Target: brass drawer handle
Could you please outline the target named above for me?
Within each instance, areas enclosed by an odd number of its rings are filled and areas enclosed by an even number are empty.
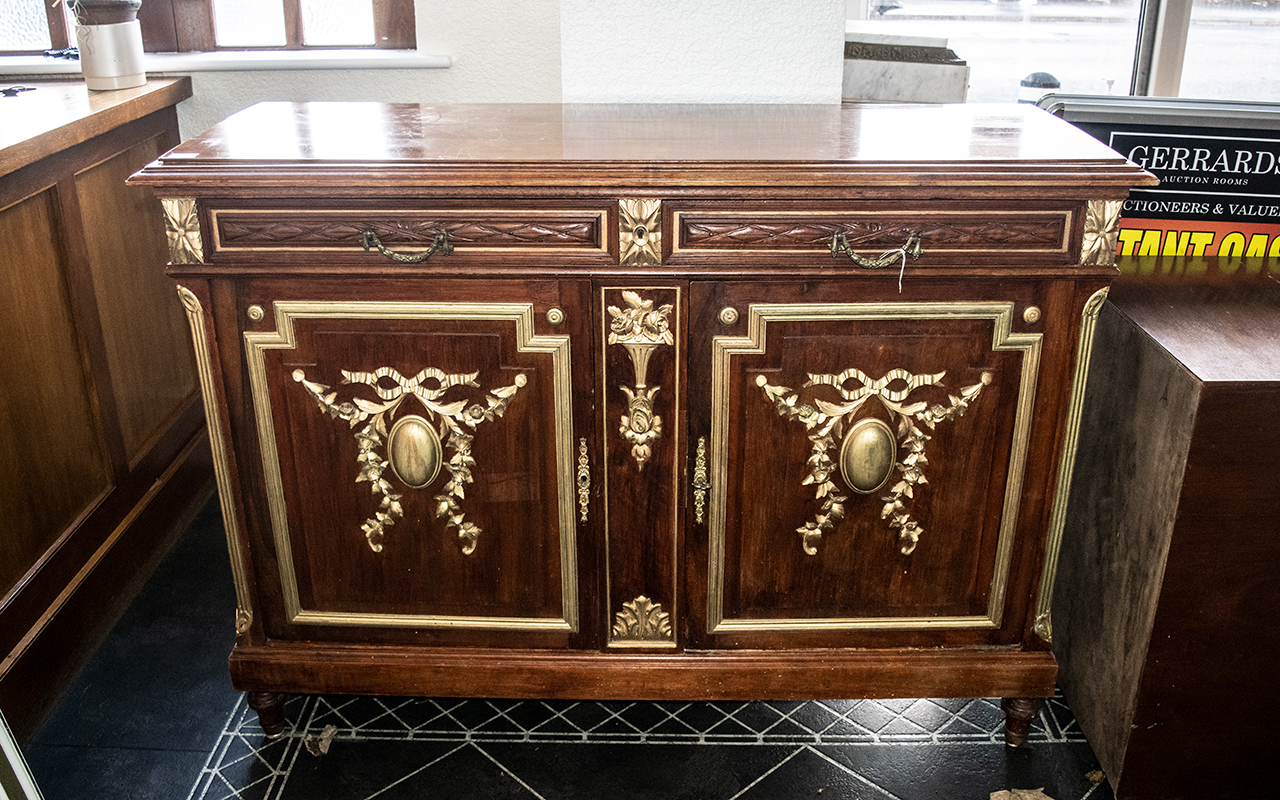
[[[831,254],[833,259],[842,253],[848,256],[851,261],[861,267],[868,269],[879,269],[901,263],[905,264],[905,259],[909,256],[913,261],[918,260],[922,253],[921,242],[921,235],[916,232],[909,232],[906,243],[901,247],[886,252],[876,259],[868,259],[857,255],[849,244],[846,235],[842,233],[836,233],[833,237],[831,245]]]
[[[412,264],[424,262],[438,251],[445,256],[450,255],[454,249],[453,245],[449,242],[447,232],[442,231],[437,233],[428,249],[419,253],[411,254],[398,253],[384,246],[373,230],[369,229],[361,231],[361,244],[367,252],[371,247],[397,263]]]

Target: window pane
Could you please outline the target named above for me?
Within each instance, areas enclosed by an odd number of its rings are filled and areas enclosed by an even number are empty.
[[[946,46],[970,67],[970,85],[967,98],[970,102],[1011,102],[1021,99],[1031,102],[1050,92],[1128,95],[1136,44],[1140,0],[913,0],[868,0],[867,21],[850,24],[863,32],[903,36],[930,37],[948,40]],[[1060,84],[1059,88],[1031,89],[1020,94],[1022,80],[1035,73],[1046,73]]]
[[[215,38],[218,45],[225,47],[275,47],[287,45],[286,38],[282,0],[213,0]]]
[[[374,36],[372,0],[302,0],[301,7],[304,43],[308,45],[328,46],[347,45],[374,45]]]
[[[26,51],[47,50],[51,45],[46,14],[41,0],[3,0],[0,4],[0,50]]]
[[[1280,101],[1280,2],[1269,0],[1234,2],[1211,2],[1197,0],[1193,3],[1179,94],[1183,97],[1256,101]]]

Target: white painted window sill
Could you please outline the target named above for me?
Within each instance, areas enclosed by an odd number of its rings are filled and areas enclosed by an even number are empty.
[[[162,74],[216,71],[396,69],[445,69],[453,65],[451,56],[421,54],[412,50],[316,50],[312,51],[224,51],[166,54],[144,54],[144,68],[148,74]],[[32,56],[0,56],[0,75],[55,75],[80,73],[79,62],[36,55]]]

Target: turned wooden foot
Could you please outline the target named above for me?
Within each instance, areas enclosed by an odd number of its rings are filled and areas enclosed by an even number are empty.
[[[1005,740],[1007,745],[1011,747],[1019,747],[1026,743],[1031,723],[1039,713],[1043,704],[1043,698],[1003,698],[1001,705],[1006,715],[1005,730]]]
[[[286,724],[284,709],[285,694],[272,692],[246,692],[246,699],[249,707],[257,713],[261,727],[268,736],[277,736],[283,732]]]

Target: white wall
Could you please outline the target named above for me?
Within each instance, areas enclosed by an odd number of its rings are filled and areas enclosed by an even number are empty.
[[[560,102],[560,0],[414,0],[418,47],[420,53],[451,56],[455,61],[449,69],[192,72],[193,97],[178,106],[181,133],[184,138],[199,133],[239,109],[263,100],[359,100],[389,102]]]
[[[845,0],[603,0],[560,0],[562,85],[564,102],[727,102],[750,103],[840,103],[845,17]]]
[[[178,106],[182,136],[197,134],[235,111],[262,100],[366,100],[388,102],[668,102],[838,103],[841,89],[845,0],[459,0],[415,0],[419,53],[452,56],[454,65],[447,69],[420,69],[204,72],[192,73],[194,97]]]

